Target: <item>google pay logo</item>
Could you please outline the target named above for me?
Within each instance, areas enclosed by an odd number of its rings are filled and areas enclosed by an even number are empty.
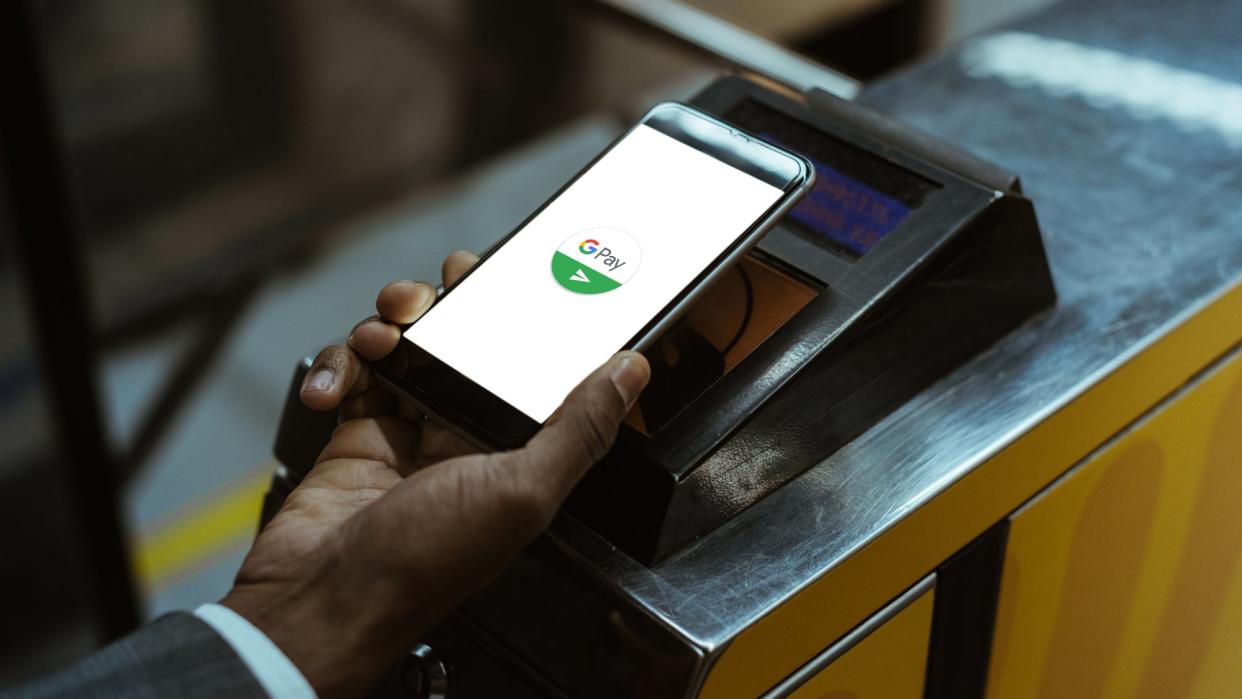
[[[620,287],[633,277],[641,261],[641,251],[637,242],[630,234],[617,229],[601,227],[590,229],[574,235],[564,241],[553,254],[551,268],[554,279],[563,287],[575,293],[596,294],[607,292]]]

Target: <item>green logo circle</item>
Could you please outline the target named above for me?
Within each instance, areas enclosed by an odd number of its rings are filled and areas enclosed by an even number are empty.
[[[619,229],[600,227],[580,232],[566,239],[553,253],[551,267],[553,277],[564,289],[581,294],[596,294],[608,292],[620,287],[633,277],[641,261],[641,249],[633,236]]]

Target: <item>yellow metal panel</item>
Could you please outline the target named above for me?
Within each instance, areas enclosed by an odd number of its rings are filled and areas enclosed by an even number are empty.
[[[741,633],[724,651],[706,679],[700,696],[709,698],[752,697],[775,684],[914,582],[995,522],[1003,518],[1109,438],[1181,386],[1242,339],[1242,286],[1234,286],[1172,327],[1167,334],[1126,361],[1100,381],[883,534],[870,545],[805,588],[800,593]]]
[[[926,664],[932,619],[934,588],[923,594],[793,693],[793,699],[915,699],[923,695]]]
[[[1236,696],[1239,692],[1242,657],[1242,634],[1237,633],[1242,627],[1242,561],[1235,569],[1229,588],[1228,599],[1222,607],[1220,619],[1203,660],[1193,693],[1194,697],[1209,697]]]
[[[1013,517],[1007,549],[989,681],[989,696],[1005,698],[1069,696],[1169,697],[1242,695],[1242,354],[1203,379],[1174,402],[1063,479]]]

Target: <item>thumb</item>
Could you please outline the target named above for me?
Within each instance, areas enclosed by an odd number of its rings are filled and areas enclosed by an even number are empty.
[[[585,472],[607,452],[614,442],[620,424],[650,379],[650,368],[645,357],[636,352],[625,351],[616,355],[581,382],[524,448],[504,455],[504,460],[513,460],[514,475],[545,490],[546,497],[560,503]]]

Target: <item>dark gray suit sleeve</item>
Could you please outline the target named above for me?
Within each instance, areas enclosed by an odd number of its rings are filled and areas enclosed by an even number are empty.
[[[217,632],[193,614],[178,612],[163,617],[106,647],[65,670],[0,694],[22,698],[63,697],[209,697],[228,696],[232,699],[266,699],[267,695],[241,659]]]

